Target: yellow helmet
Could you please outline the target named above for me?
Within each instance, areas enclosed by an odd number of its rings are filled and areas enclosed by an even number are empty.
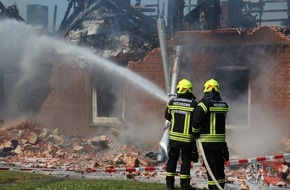
[[[179,81],[176,88],[177,94],[182,94],[191,93],[193,92],[192,87],[192,86],[191,82],[185,79],[183,79]]]
[[[208,80],[204,85],[204,89],[203,91],[204,93],[206,92],[210,92],[214,90],[214,91],[219,93],[220,91],[220,87],[219,83],[215,80],[213,79]]]

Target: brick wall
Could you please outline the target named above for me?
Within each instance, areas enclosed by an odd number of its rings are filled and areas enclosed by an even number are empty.
[[[147,134],[153,138],[156,137],[154,141],[156,141],[161,136],[161,132],[163,129],[165,120],[164,115],[165,107],[167,102],[161,100],[151,93],[143,89],[139,88],[132,87],[132,84],[128,83],[126,87],[125,94],[125,120],[135,127],[136,127],[136,130],[145,129],[144,134],[146,134],[146,131],[160,131],[156,133]],[[161,90],[165,92],[165,84],[164,77],[162,60],[161,56],[160,49],[154,49],[142,60],[138,62],[130,62],[127,67],[134,72],[138,74],[152,82]]]
[[[290,107],[290,87],[288,86],[290,75],[290,71],[289,67],[290,61],[290,49],[288,46],[289,40],[270,28],[262,27],[242,37],[233,36],[231,41],[230,35],[223,39],[223,37],[214,36],[214,40],[216,44],[211,43],[210,39],[206,39],[200,44],[195,42],[190,43],[190,40],[183,40],[173,39],[169,49],[171,53],[170,60],[173,60],[172,50],[174,45],[181,45],[185,42],[180,65],[179,79],[184,78],[189,78],[193,83],[194,93],[199,100],[202,96],[202,88],[205,81],[214,76],[214,68],[222,67],[226,65],[240,64],[249,69],[249,74],[251,102],[251,123],[260,115],[254,107],[258,105],[261,112],[261,110],[277,119],[279,126],[286,130],[290,129],[290,121],[289,117]],[[155,49],[147,55],[143,61],[128,64],[128,68],[153,81],[164,89],[163,72],[160,49]],[[149,100],[145,107],[149,110],[156,111],[156,115],[163,117],[164,105],[153,102]],[[227,47],[229,39],[232,45]],[[158,105],[155,110],[153,105]],[[194,36],[194,34],[189,35]]]
[[[289,130],[289,124],[290,102],[289,98],[290,92],[289,82],[290,74],[289,63],[290,65],[290,55],[289,40],[270,28],[263,27],[245,35],[226,35],[221,34],[217,35],[213,35],[209,32],[188,32],[176,37],[169,42],[169,50],[171,65],[174,58],[173,49],[174,45],[184,45],[180,65],[180,70],[178,80],[182,78],[187,78],[192,81],[194,93],[199,100],[202,96],[202,88],[205,81],[214,76],[214,69],[225,66],[239,64],[249,69],[249,76],[252,120],[256,120],[260,115],[256,116],[254,106],[259,105],[260,109],[274,117],[278,120],[280,125]],[[91,85],[90,72],[80,69],[76,66],[67,66],[58,64],[54,66],[51,81],[52,90],[42,107],[37,117],[45,126],[52,129],[57,128],[69,134],[77,134],[84,135],[90,133],[91,114]],[[166,105],[166,101],[160,99],[150,92],[141,88],[137,87],[129,81],[125,86],[123,108],[124,125],[129,124],[143,136],[142,132],[148,131],[152,128],[158,128],[160,132],[162,131],[164,123],[164,110]],[[162,59],[160,49],[156,48],[147,54],[144,59],[137,62],[130,62],[127,68],[153,82],[161,90],[165,91],[165,86]],[[150,136],[157,136],[155,140],[159,138],[161,133],[147,134]],[[181,38],[187,35],[190,37],[189,39]],[[198,41],[199,38],[206,38]]]
[[[256,65],[253,65],[252,68],[260,71],[258,76],[252,76],[253,82],[252,90],[253,88],[252,97],[254,104],[259,102],[263,104],[264,111],[269,113],[278,119],[285,128],[290,129],[290,120],[289,116],[290,110],[290,103],[289,99],[290,95],[289,87],[288,85],[290,77],[290,68],[289,70],[290,58],[289,54],[290,52],[290,47],[279,47],[266,50],[265,51],[269,57],[267,57]],[[259,77],[258,82],[253,79]]]
[[[67,65],[55,64],[53,68],[51,79],[51,92],[46,100],[43,105],[38,115],[37,114],[37,119],[46,127],[52,129],[57,128],[65,134],[72,135],[78,134],[79,135],[84,135],[89,133],[89,125],[91,121],[91,86],[90,75],[85,71],[80,69],[75,65]]]

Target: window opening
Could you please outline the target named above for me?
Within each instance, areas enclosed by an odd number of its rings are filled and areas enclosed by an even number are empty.
[[[249,70],[244,67],[222,67],[214,69],[214,74],[215,78],[219,81],[221,88],[221,95],[224,100],[226,100],[229,105],[229,109],[230,111],[227,118],[227,123],[231,126],[249,126],[250,104],[249,81]]]
[[[117,77],[111,76],[110,75],[104,72],[97,72],[96,76],[93,77],[92,88],[92,101],[93,123],[97,123],[101,121],[102,120],[106,120],[106,122],[111,121],[111,120],[118,121],[118,119],[121,114],[121,110],[122,94],[123,89],[122,88],[123,84],[122,80],[118,79],[115,78]]]

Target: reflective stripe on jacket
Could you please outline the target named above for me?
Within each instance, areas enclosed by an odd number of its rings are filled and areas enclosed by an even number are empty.
[[[192,113],[197,104],[196,100],[184,98],[175,98],[171,100],[170,100],[167,106],[165,114],[165,118],[169,121],[171,121],[169,136],[169,139],[172,141],[187,143],[190,143],[194,141],[194,136],[192,135],[191,120]]]
[[[206,100],[203,99],[197,106],[194,113],[193,118],[193,122],[192,120],[193,125],[192,129],[193,133],[200,134],[200,138],[201,142],[225,142],[225,123],[226,115],[229,110],[227,103],[222,101]]]

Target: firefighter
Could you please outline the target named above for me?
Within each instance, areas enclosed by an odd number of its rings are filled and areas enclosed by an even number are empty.
[[[165,113],[165,119],[170,122],[169,137],[169,146],[167,166],[166,177],[166,181],[167,189],[174,189],[174,185],[176,172],[177,163],[180,155],[181,155],[180,182],[181,190],[186,190],[191,189],[190,184],[190,171],[191,161],[197,162],[197,151],[194,137],[192,133],[191,126],[191,117],[194,109],[197,105],[196,99],[194,95],[191,82],[185,79],[183,79],[178,82],[176,89],[177,97],[170,100],[167,105]]]
[[[229,155],[226,140],[226,135],[225,122],[227,113],[229,109],[227,103],[223,101],[220,95],[220,86],[218,82],[214,79],[209,79],[204,85],[204,90],[203,88],[204,95],[202,99],[198,104],[194,111],[192,118],[192,130],[196,138],[200,138],[205,154],[207,160],[211,170],[214,176],[221,187],[224,188],[225,184],[224,162],[229,160]],[[208,181],[208,186],[209,190],[214,190],[218,189],[213,181],[207,171]]]

